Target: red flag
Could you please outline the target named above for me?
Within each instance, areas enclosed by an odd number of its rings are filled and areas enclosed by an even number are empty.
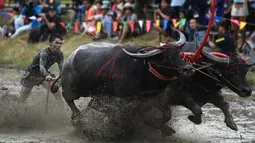
[[[177,21],[177,19],[172,19],[173,26],[174,25],[175,25]]]
[[[114,22],[113,23],[113,32],[116,32],[118,28],[118,22],[116,21]]]
[[[73,30],[74,32],[78,32],[79,30],[79,22],[74,22]]]
[[[135,23],[132,19],[129,24],[132,34],[133,33],[135,28]]]

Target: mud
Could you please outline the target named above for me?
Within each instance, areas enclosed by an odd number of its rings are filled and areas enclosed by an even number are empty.
[[[33,142],[80,142],[89,142],[87,138],[83,135],[81,131],[76,129],[70,122],[70,111],[66,104],[63,106],[58,103],[52,95],[50,96],[47,116],[45,115],[46,97],[47,91],[40,86],[34,88],[26,104],[18,104],[17,100],[19,96],[20,86],[19,82],[23,72],[18,70],[0,68],[0,142],[26,142],[24,143]],[[203,107],[203,123],[200,125],[195,125],[188,120],[187,117],[191,112],[182,107],[172,107],[173,117],[169,124],[172,127],[176,130],[176,134],[167,138],[161,137],[159,131],[152,129],[148,127],[144,127],[142,131],[134,137],[133,142],[161,142],[165,141],[170,142],[235,142],[255,142],[255,103],[254,96],[246,99],[241,99],[228,90],[224,90],[226,97],[230,103],[232,113],[238,127],[239,131],[234,131],[228,128],[227,127],[224,122],[224,116],[220,110],[209,104]],[[80,109],[84,109],[90,100],[90,98],[82,98],[76,102]]]

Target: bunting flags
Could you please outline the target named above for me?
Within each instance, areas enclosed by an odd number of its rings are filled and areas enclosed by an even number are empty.
[[[163,30],[166,30],[168,25],[168,20],[163,20]]]
[[[180,21],[179,21],[175,23],[174,26],[176,28],[180,25]]]
[[[215,18],[215,22],[220,22],[222,18],[223,17],[217,16]]]
[[[135,21],[131,20],[129,23],[130,28],[132,33],[134,32],[135,26]]]
[[[143,20],[139,20],[138,22],[140,27],[141,27],[142,30],[143,28]]]
[[[97,29],[96,29],[98,33],[101,31],[102,23],[103,22],[99,21],[97,23]]]
[[[74,32],[78,32],[79,30],[79,22],[77,21],[75,22],[74,23],[73,30]],[[85,22],[83,25],[86,30],[87,28],[87,26]]]
[[[156,20],[156,25],[159,26],[160,26],[160,20]]]
[[[109,21],[105,21],[105,32],[109,35],[110,35],[112,28],[112,23]]]
[[[118,22],[116,21],[114,22],[113,23],[113,32],[116,32],[118,28]]]
[[[177,21],[177,19],[172,19],[173,26],[174,25],[175,25]]]
[[[247,23],[242,21],[240,23],[240,27],[239,27],[241,31],[244,27],[245,27]]]
[[[150,30],[151,26],[151,20],[146,20],[146,28],[147,34]]]
[[[240,22],[239,21],[234,19],[230,19],[231,22],[239,26],[240,26]]]
[[[1,15],[6,18],[9,18],[14,16],[14,14],[9,12],[1,12]]]

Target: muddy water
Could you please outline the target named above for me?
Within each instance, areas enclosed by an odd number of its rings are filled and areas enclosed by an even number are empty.
[[[24,72],[11,69],[6,69],[0,68],[0,142],[62,142],[88,142],[86,138],[70,124],[70,111],[66,104],[64,106],[60,106],[53,96],[50,96],[48,110],[49,108],[47,115],[45,115],[46,91],[41,86],[34,88],[28,100],[27,104],[17,104],[17,98],[19,95],[20,87],[19,80],[23,73]],[[255,102],[254,97],[246,99],[241,99],[226,89],[223,93],[227,95],[227,99],[230,100],[231,111],[238,127],[239,131],[234,131],[226,127],[223,115],[220,110],[209,104],[203,107],[203,123],[200,125],[195,125],[188,120],[187,117],[191,112],[182,107],[173,107],[173,117],[169,124],[176,130],[176,134],[174,136],[162,139],[158,131],[148,131],[152,129],[145,129],[144,133],[147,138],[142,141],[147,142],[160,142],[164,141],[173,142],[233,142],[255,142]],[[78,102],[80,109],[85,108],[89,100],[88,98],[81,98]],[[2,86],[8,88],[8,90],[1,90]]]

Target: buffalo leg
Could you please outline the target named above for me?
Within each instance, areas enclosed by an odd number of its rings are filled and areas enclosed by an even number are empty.
[[[237,131],[238,130],[237,125],[236,125],[232,116],[230,112],[229,111],[229,105],[219,93],[217,93],[219,94],[215,96],[215,94],[212,101],[211,99],[211,103],[217,107],[221,109],[225,117],[225,122],[228,127],[232,129]]]
[[[187,109],[191,110],[194,115],[195,116],[188,116],[188,119],[194,123],[197,124],[201,124],[202,120],[201,118],[202,112],[202,110],[200,106],[195,102],[193,98],[189,96],[185,96],[185,101],[184,99],[185,104],[184,102],[184,107],[189,108]]]
[[[76,106],[74,102],[74,100],[67,99],[64,92],[62,93],[64,98],[66,102],[70,108],[72,112],[72,114],[71,118],[73,123],[78,123],[80,119],[80,112],[78,108]]]

